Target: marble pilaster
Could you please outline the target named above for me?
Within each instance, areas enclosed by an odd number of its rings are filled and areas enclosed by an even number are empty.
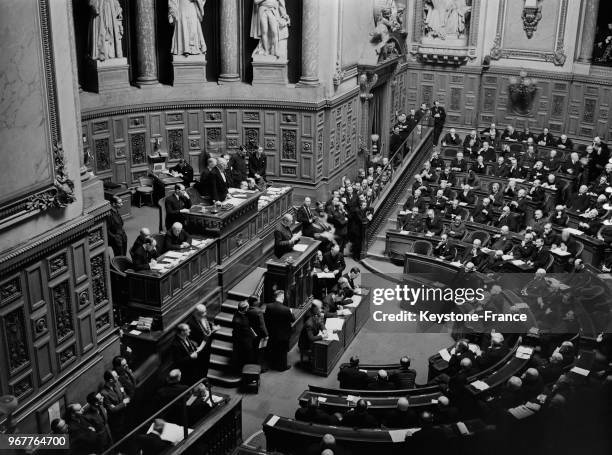
[[[221,8],[220,39],[222,44],[221,49],[221,73],[219,77],[219,83],[225,83],[241,81],[238,71],[238,61],[239,57],[238,52],[238,2],[235,0],[221,0]]]
[[[318,75],[319,65],[318,67],[319,44],[319,0],[304,0],[302,8],[302,46],[301,50],[302,66],[302,73],[298,85],[311,86],[319,85]]]
[[[158,83],[157,68],[156,40],[155,38],[155,0],[135,0],[135,30],[137,49],[136,82],[138,86],[150,85]]]
[[[583,63],[590,63],[592,59],[596,31],[600,0],[583,0],[582,5],[583,11],[583,16],[581,34],[581,42],[578,57],[578,62]]]

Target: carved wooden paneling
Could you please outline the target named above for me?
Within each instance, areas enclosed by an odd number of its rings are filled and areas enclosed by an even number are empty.
[[[297,135],[295,130],[291,129],[281,129],[282,142],[281,143],[281,160],[289,160],[293,161],[297,159]]]
[[[110,309],[96,316],[95,321],[95,325],[96,333],[99,334],[103,333],[107,331],[111,328],[111,324]]]
[[[74,333],[74,323],[72,303],[70,288],[68,281],[64,281],[52,288],[51,293],[53,311],[55,323],[55,329],[56,341],[59,344],[71,337]]]
[[[178,129],[169,129],[167,132],[168,158],[172,160],[183,158],[184,154],[183,150],[184,146],[184,132],[182,128]]]
[[[130,133],[130,145],[131,161],[132,165],[137,165],[146,164],[147,160],[146,143],[146,137],[144,132],[137,133]]]
[[[60,275],[68,270],[68,256],[66,250],[63,250],[47,259],[49,277],[53,278]]]
[[[84,240],[77,243],[72,246],[73,268],[75,283],[80,283],[88,278],[88,264],[89,262],[87,254],[87,247]]]
[[[10,392],[13,395],[18,399],[23,398],[30,394],[33,390],[33,384],[31,372],[24,377],[16,380],[11,381],[9,386]]]
[[[188,131],[189,135],[195,135],[200,133],[199,123],[199,111],[189,111],[188,114]]]
[[[157,137],[162,135],[162,126],[161,113],[154,113],[149,115],[149,117],[150,135],[153,137]]]
[[[264,115],[264,134],[269,135],[275,135],[277,131],[277,113],[272,111],[266,111]]]
[[[34,352],[35,352],[37,368],[37,379],[39,384],[43,385],[49,381],[54,375],[53,355],[49,341],[48,341],[35,345]]]
[[[49,333],[48,319],[47,312],[36,315],[31,316],[32,328],[32,332],[35,339],[37,339]]]
[[[226,124],[226,129],[228,134],[232,133],[236,135],[239,131],[238,118],[238,112],[236,111],[230,111],[228,110],[226,114],[227,119]]]
[[[23,291],[20,275],[16,275],[9,279],[0,283],[0,306],[3,306],[17,299],[21,298]]]
[[[23,307],[19,306],[6,314],[3,318],[3,328],[5,340],[5,345],[7,349],[7,359],[9,374],[14,375],[30,363],[30,357],[28,345],[28,341],[29,337],[26,328],[25,312]]]
[[[71,344],[57,353],[57,357],[60,369],[64,369],[77,360],[77,352],[75,343]]]
[[[81,348],[81,352],[85,353],[93,348],[95,344],[95,332],[92,319],[92,314],[93,313],[89,312],[79,316],[78,320],[79,332],[79,337]]]
[[[97,306],[104,303],[108,300],[108,294],[106,276],[106,262],[104,253],[101,253],[91,259],[91,279],[94,304]]]
[[[107,171],[111,169],[110,152],[110,144],[108,136],[103,138],[98,138],[94,140],[94,151],[96,167],[96,170],[98,173]]]

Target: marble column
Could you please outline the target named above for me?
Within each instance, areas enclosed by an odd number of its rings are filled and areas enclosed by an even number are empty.
[[[583,63],[591,63],[595,39],[600,0],[582,0],[583,15],[580,48],[578,56],[578,62]]]
[[[219,77],[219,82],[224,83],[241,81],[238,72],[238,61],[239,57],[238,52],[238,1],[234,0],[221,0],[221,21],[220,25],[221,57],[221,73]]]
[[[135,0],[135,29],[137,49],[137,71],[136,84],[139,86],[156,84],[158,82],[157,69],[156,31],[155,24],[155,0]]]
[[[302,73],[300,78],[299,85],[304,85],[313,86],[319,84],[318,76],[319,32],[319,0],[304,0],[302,8],[302,46],[301,50],[302,66]]]

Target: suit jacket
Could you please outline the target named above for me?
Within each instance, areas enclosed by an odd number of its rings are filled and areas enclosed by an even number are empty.
[[[317,408],[313,409],[303,408],[299,408],[295,414],[295,420],[318,424],[325,425],[333,425],[337,423],[336,419],[322,410]]]
[[[541,249],[534,252],[532,256],[532,260],[536,269],[540,268],[544,268],[548,263],[551,253],[547,250],[542,247]]]
[[[397,389],[407,389],[415,387],[416,373],[415,369],[405,368],[401,368],[391,373],[389,380],[394,383]]]
[[[472,214],[475,222],[483,224],[488,224],[492,219],[494,215],[493,212],[493,208],[491,204],[485,207],[480,203],[475,208]],[[486,211],[487,213],[482,212]]]
[[[508,354],[509,350],[506,346],[503,345],[499,347],[489,347],[485,349],[481,357],[477,358],[477,363],[481,369],[485,369],[490,367],[502,360],[502,358]]]
[[[434,120],[434,124],[438,126],[442,126],[445,122],[446,117],[446,113],[444,108],[440,106],[436,107],[437,106],[433,106],[430,110],[431,112],[431,116]],[[441,117],[435,117],[438,113]]]
[[[110,215],[107,221],[108,244],[112,247],[115,254],[125,255],[127,248],[127,236],[124,229],[124,223],[122,218],[118,211],[113,207],[110,212]]]
[[[478,249],[475,255],[474,253],[474,248],[467,248],[465,251],[462,262],[465,263],[472,262],[477,269],[481,265],[483,261],[487,259],[488,255],[483,252],[479,249]]]
[[[443,224],[439,216],[435,215],[433,219],[429,218],[431,217],[426,217],[424,222],[425,228],[427,231],[432,232],[436,235],[440,235],[443,229]]]
[[[149,433],[147,434],[143,434],[136,436],[135,441],[135,446],[142,450],[142,455],[157,455],[163,452],[167,449],[172,446],[172,442],[161,439],[160,435],[156,433]]]
[[[222,171],[217,167],[212,169],[208,179],[209,181],[209,192],[210,196],[213,201],[223,201],[226,199],[228,192],[228,187],[230,182],[228,181],[226,176],[222,175]]]
[[[469,147],[471,139],[474,139],[475,141],[474,146],[472,146],[477,148],[475,149],[479,149],[481,144],[481,142],[480,137],[476,136],[477,137],[473,137],[470,135],[468,135],[464,138],[463,143],[463,147]]]
[[[491,249],[494,250],[502,250],[505,254],[509,252],[512,248],[513,247],[513,243],[511,239],[507,236],[501,236],[497,239],[496,239],[492,245]]]
[[[460,161],[456,158],[454,158],[451,162],[451,169],[455,169],[456,168],[460,169],[461,172],[465,172],[467,169],[467,163],[465,159],[463,159]]]
[[[503,177],[503,178],[507,177],[508,172],[509,168],[505,162],[500,165],[500,164],[496,162],[492,167],[491,174],[494,176],[499,177]]]
[[[558,141],[556,146],[564,150],[573,150],[573,144],[572,140],[568,138],[564,141],[561,139]]]
[[[415,232],[421,232],[423,229],[423,217],[419,214],[414,217],[412,213],[406,216],[402,229],[403,230]]]
[[[191,330],[190,336],[193,341],[198,345],[209,338],[212,333],[212,326],[208,320],[203,324],[200,319],[192,315],[189,320],[188,324]]]
[[[581,194],[579,193],[572,197],[570,205],[571,209],[581,213],[585,211],[590,207],[591,203],[591,197],[586,193]]]
[[[314,215],[311,209],[305,205],[301,205],[298,209],[296,215],[296,220],[302,224],[302,231],[303,235],[309,237],[313,237],[314,233],[313,226]]]
[[[366,372],[360,371],[358,367],[353,367],[349,365],[347,366],[341,366],[338,373],[337,378],[339,382],[339,386],[344,389],[361,390],[366,389],[368,381],[368,376]]]
[[[458,192],[457,198],[459,202],[463,202],[469,204],[474,204],[475,200],[475,196],[473,192],[469,190],[466,195],[462,190],[459,194]]]
[[[157,250],[151,251],[146,251],[142,245],[138,245],[132,252],[133,269],[137,271],[144,270],[150,270],[149,263],[151,259],[155,259],[158,255]]]
[[[169,170],[182,174],[182,178],[184,183],[186,187],[189,187],[191,182],[193,181],[193,176],[194,172],[192,166],[186,163],[182,165],[177,164]]]
[[[259,174],[266,181],[266,176],[267,158],[264,152],[258,157],[256,151],[249,156],[248,169],[249,173],[249,177],[255,178],[255,174]]]
[[[191,354],[198,348],[198,344],[193,339],[187,338],[185,342],[177,335],[174,339],[171,345],[172,358],[177,368],[181,369],[185,378],[189,379],[193,373],[192,369],[195,368],[195,364],[194,359],[191,358]]]
[[[458,146],[462,144],[462,141],[459,135],[455,134],[454,139],[450,132],[443,137],[442,142],[442,143],[447,145],[448,146]]]
[[[546,134],[542,133],[538,136],[536,141],[539,145],[540,143],[541,142],[545,142],[544,146],[553,146],[557,143],[556,142],[552,134],[550,132]]]
[[[546,199],[546,192],[543,187],[539,187],[534,189],[529,194],[531,197],[532,202],[536,205],[537,208],[543,208],[543,205]]]
[[[172,225],[176,222],[178,222],[185,225],[185,216],[179,210],[190,208],[192,204],[190,199],[183,196],[177,198],[175,194],[173,194],[166,197],[165,202],[166,215],[165,224],[166,229],[169,230]]]
[[[166,233],[164,242],[166,250],[177,250],[181,249],[181,245],[185,242],[191,244],[192,240],[191,236],[187,233],[185,229],[182,229],[178,236],[174,235],[171,229]]]
[[[355,409],[351,409],[344,414],[340,425],[348,427],[357,428],[377,428],[379,425],[377,420],[368,411],[360,412]]]
[[[323,266],[327,266],[330,272],[335,270],[339,270],[341,272],[336,276],[340,277],[342,273],[346,266],[343,254],[340,251],[335,257],[330,253],[332,252],[328,252],[323,255],[323,260],[322,262]]]
[[[292,324],[295,320],[295,317],[289,308],[277,302],[266,305],[266,310],[264,314],[264,319],[271,341],[289,341],[292,331]]]
[[[306,351],[312,349],[312,344],[316,341],[322,340],[323,337],[318,333],[324,329],[325,329],[324,325],[311,316],[306,319],[303,327],[298,341],[298,345],[301,351]]]
[[[265,323],[264,316],[264,312],[260,308],[254,307],[250,307],[246,313],[248,321],[250,326],[259,338],[264,338],[268,337],[268,332]]]
[[[100,453],[108,447],[101,445],[107,441],[101,441],[98,433],[89,427],[93,427],[90,422],[86,420],[83,416],[77,416],[77,417],[67,422],[69,426],[70,452],[75,455],[88,455],[92,453]]]
[[[292,240],[293,235],[290,229],[282,224],[280,224],[274,232],[274,237],[275,241],[274,246],[274,252],[275,256],[279,258],[288,252],[292,251],[294,243]]]
[[[242,181],[246,181],[247,175],[247,165],[245,157],[242,156],[238,153],[234,153],[230,158],[228,165],[228,169],[230,170],[230,174],[232,178],[232,182],[235,187],[239,187]]]
[[[104,407],[93,407],[89,405],[84,407],[82,417],[95,429],[100,446],[107,449],[112,443],[112,438],[108,422],[108,413]]]
[[[124,389],[127,396],[132,399],[135,395],[136,389],[136,379],[133,372],[131,370],[125,371],[127,370],[123,370],[118,372],[118,376],[119,382]]]
[[[443,257],[445,260],[452,261],[455,259],[457,253],[457,249],[446,241],[445,243],[436,245],[433,250],[433,255],[437,257]]]
[[[384,414],[383,421],[385,427],[390,428],[412,428],[418,426],[418,417],[415,411],[411,409],[405,411],[401,411],[397,409],[393,409]]]

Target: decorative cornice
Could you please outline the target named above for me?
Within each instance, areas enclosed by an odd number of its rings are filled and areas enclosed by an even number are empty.
[[[47,255],[61,247],[84,235],[93,225],[105,219],[108,215],[110,211],[110,205],[108,201],[103,201],[99,205],[95,206],[84,215],[70,222],[63,225],[47,234],[41,238],[15,248],[4,253],[0,258],[0,274],[7,274],[22,267],[26,264],[40,257]]]

